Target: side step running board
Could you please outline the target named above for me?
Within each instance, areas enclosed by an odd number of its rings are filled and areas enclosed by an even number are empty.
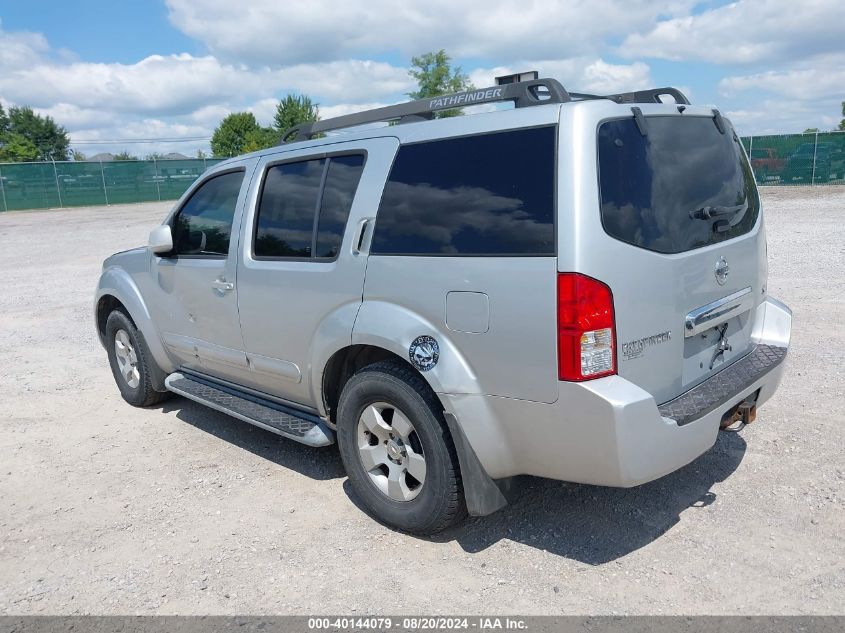
[[[307,445],[317,447],[331,445],[335,442],[333,432],[325,426],[319,418],[236,390],[176,372],[167,377],[164,384],[170,391],[269,431]]]

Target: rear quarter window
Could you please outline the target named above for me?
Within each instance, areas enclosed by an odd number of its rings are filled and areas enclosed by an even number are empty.
[[[536,255],[554,255],[555,179],[555,127],[550,126],[410,144],[400,147],[382,196],[370,253],[387,255],[468,256],[498,255],[505,256]]]

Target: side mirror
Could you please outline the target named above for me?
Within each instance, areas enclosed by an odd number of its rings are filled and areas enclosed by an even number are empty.
[[[152,230],[149,236],[148,248],[152,253],[160,255],[165,255],[169,253],[173,250],[173,241],[171,227],[168,225],[161,225]]]

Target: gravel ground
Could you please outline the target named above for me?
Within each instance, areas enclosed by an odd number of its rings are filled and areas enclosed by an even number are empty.
[[[335,448],[311,450],[179,398],[148,410],[133,409],[120,399],[92,325],[91,298],[104,256],[144,242],[149,229],[164,216],[168,203],[0,215],[0,266],[8,283],[0,301],[0,613],[99,614],[473,613],[572,614],[832,614],[845,612],[844,414],[845,286],[845,187],[764,189],[769,239],[770,292],[794,309],[793,347],[781,390],[761,411],[757,422],[740,433],[722,433],[714,448],[681,471],[636,489],[620,490],[530,479],[509,508],[430,539],[410,537],[378,525],[355,506]]]

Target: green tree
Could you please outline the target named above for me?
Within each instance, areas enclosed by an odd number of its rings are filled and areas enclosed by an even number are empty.
[[[819,128],[808,128],[804,130],[803,134],[814,134],[819,132]]]
[[[276,108],[276,112],[274,116],[273,126],[278,133],[275,144],[278,143],[280,135],[294,126],[303,123],[314,122],[319,120],[319,106],[313,103],[309,96],[302,95],[287,95],[284,99],[280,100]]]
[[[20,134],[13,132],[5,134],[3,139],[0,140],[0,162],[29,162],[39,160],[40,156],[39,149],[31,140]]]
[[[10,120],[1,102],[0,105],[0,142],[2,142],[5,137],[10,131]]]
[[[242,150],[244,153],[256,151],[278,145],[280,138],[280,133],[273,127],[263,127],[259,126],[254,130],[250,131],[247,135]]]
[[[139,160],[138,156],[132,154],[125,150],[121,152],[113,155],[114,160],[119,160],[134,161]]]
[[[251,135],[255,135],[261,129],[254,115],[248,112],[240,112],[227,115],[215,130],[211,142],[211,149],[214,157],[226,157],[235,156],[244,152],[244,148]]]
[[[202,149],[198,149],[196,156],[197,159],[203,159],[207,158],[207,156],[206,152]]]
[[[165,158],[165,154],[164,154],[160,152],[151,152],[146,155],[145,160],[149,161],[156,160],[161,160]]]
[[[429,52],[417,57],[412,57],[409,73],[417,82],[418,90],[406,94],[412,99],[421,99],[470,90],[474,88],[467,75],[463,73],[460,67],[451,68],[451,57],[442,49],[436,52]],[[435,116],[442,118],[456,116],[463,114],[462,110],[458,109],[440,111]]]
[[[37,158],[41,160],[67,160],[70,142],[67,131],[64,127],[57,125],[51,117],[39,115],[33,111],[31,107],[11,107],[8,116],[10,133],[20,135],[32,143],[37,149]]]
[[[86,161],[87,159],[86,155],[82,152],[78,150],[72,150],[72,159],[75,161]]]

